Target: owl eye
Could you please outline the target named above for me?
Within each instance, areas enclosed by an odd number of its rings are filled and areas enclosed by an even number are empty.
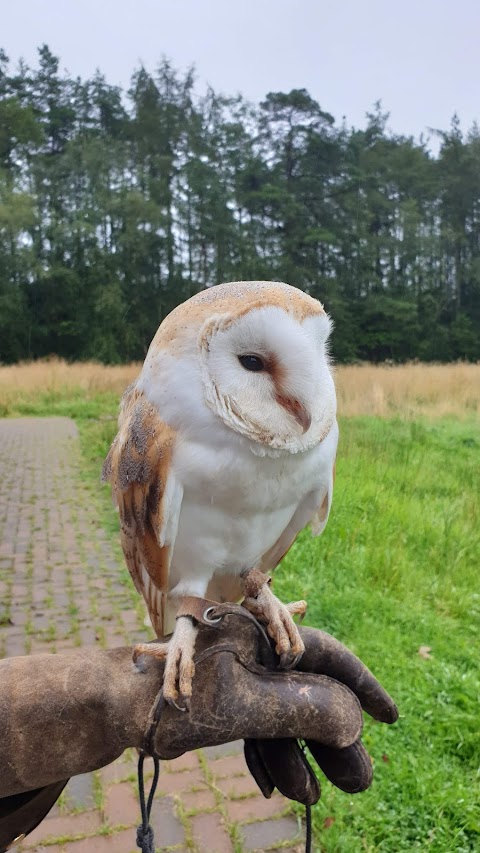
[[[244,355],[238,356],[239,361],[245,369],[254,372],[259,372],[265,369],[265,365],[263,360],[259,356],[251,354]]]

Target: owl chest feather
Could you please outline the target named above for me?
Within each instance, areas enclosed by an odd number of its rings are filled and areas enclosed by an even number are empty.
[[[211,435],[208,441],[182,441],[175,453],[173,467],[183,486],[183,499],[171,568],[172,582],[180,579],[189,565],[197,575],[219,571],[238,573],[253,566],[273,546],[287,526],[304,498],[310,493],[317,490],[323,479],[328,483],[330,456],[319,447],[302,454],[285,453],[275,457],[257,457],[245,443],[229,443],[213,440]]]

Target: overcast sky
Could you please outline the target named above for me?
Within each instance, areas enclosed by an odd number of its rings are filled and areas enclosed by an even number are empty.
[[[15,62],[21,56],[33,64],[37,46],[45,41],[61,59],[61,64],[74,75],[89,76],[99,67],[110,82],[127,85],[132,69],[142,63],[151,70],[162,55],[168,56],[179,69],[195,63],[200,90],[206,82],[226,94],[241,92],[250,99],[260,101],[268,91],[284,91],[304,87],[339,121],[345,115],[349,124],[364,125],[364,114],[378,98],[391,115],[389,125],[397,132],[418,135],[429,127],[448,128],[452,114],[457,110],[465,129],[480,115],[480,2],[474,0],[310,0],[3,0],[0,19],[0,44]]]

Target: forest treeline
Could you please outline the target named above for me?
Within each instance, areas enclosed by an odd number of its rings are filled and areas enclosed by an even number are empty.
[[[304,90],[268,94],[258,106],[208,90],[202,97],[195,92],[193,71],[180,73],[165,59],[152,74],[143,67],[134,72],[128,92],[109,84],[101,73],[88,80],[75,79],[60,70],[58,59],[43,45],[35,69],[21,62],[15,69],[4,52],[0,51],[0,361],[8,362],[57,354],[68,359],[95,358],[109,363],[142,358],[160,321],[175,305],[207,285],[237,279],[277,279],[295,284],[322,300],[336,322],[332,349],[337,360],[480,359],[480,130],[475,126],[464,136],[455,117],[449,130],[439,132],[439,154],[433,157],[422,140],[392,134],[379,104],[367,116],[364,130],[338,123]]]

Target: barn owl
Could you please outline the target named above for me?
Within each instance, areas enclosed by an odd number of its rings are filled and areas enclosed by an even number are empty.
[[[186,596],[221,601],[238,601],[252,571],[272,572],[308,522],[316,535],[325,528],[331,505],[338,434],[335,391],[326,346],[332,322],[319,301],[283,282],[231,282],[212,287],[184,302],[165,318],[153,339],[140,374],[121,399],[118,433],[104,462],[103,479],[110,481],[120,514],[122,548],[136,588],[144,597],[157,638],[174,632],[168,643],[138,644],[135,652],[165,657],[164,698],[185,708],[191,694],[196,626],[190,616],[176,616]],[[283,605],[265,584],[256,600],[248,599],[254,614],[265,622],[284,666],[292,665],[303,653],[303,644],[291,613],[305,611],[305,602]]]

